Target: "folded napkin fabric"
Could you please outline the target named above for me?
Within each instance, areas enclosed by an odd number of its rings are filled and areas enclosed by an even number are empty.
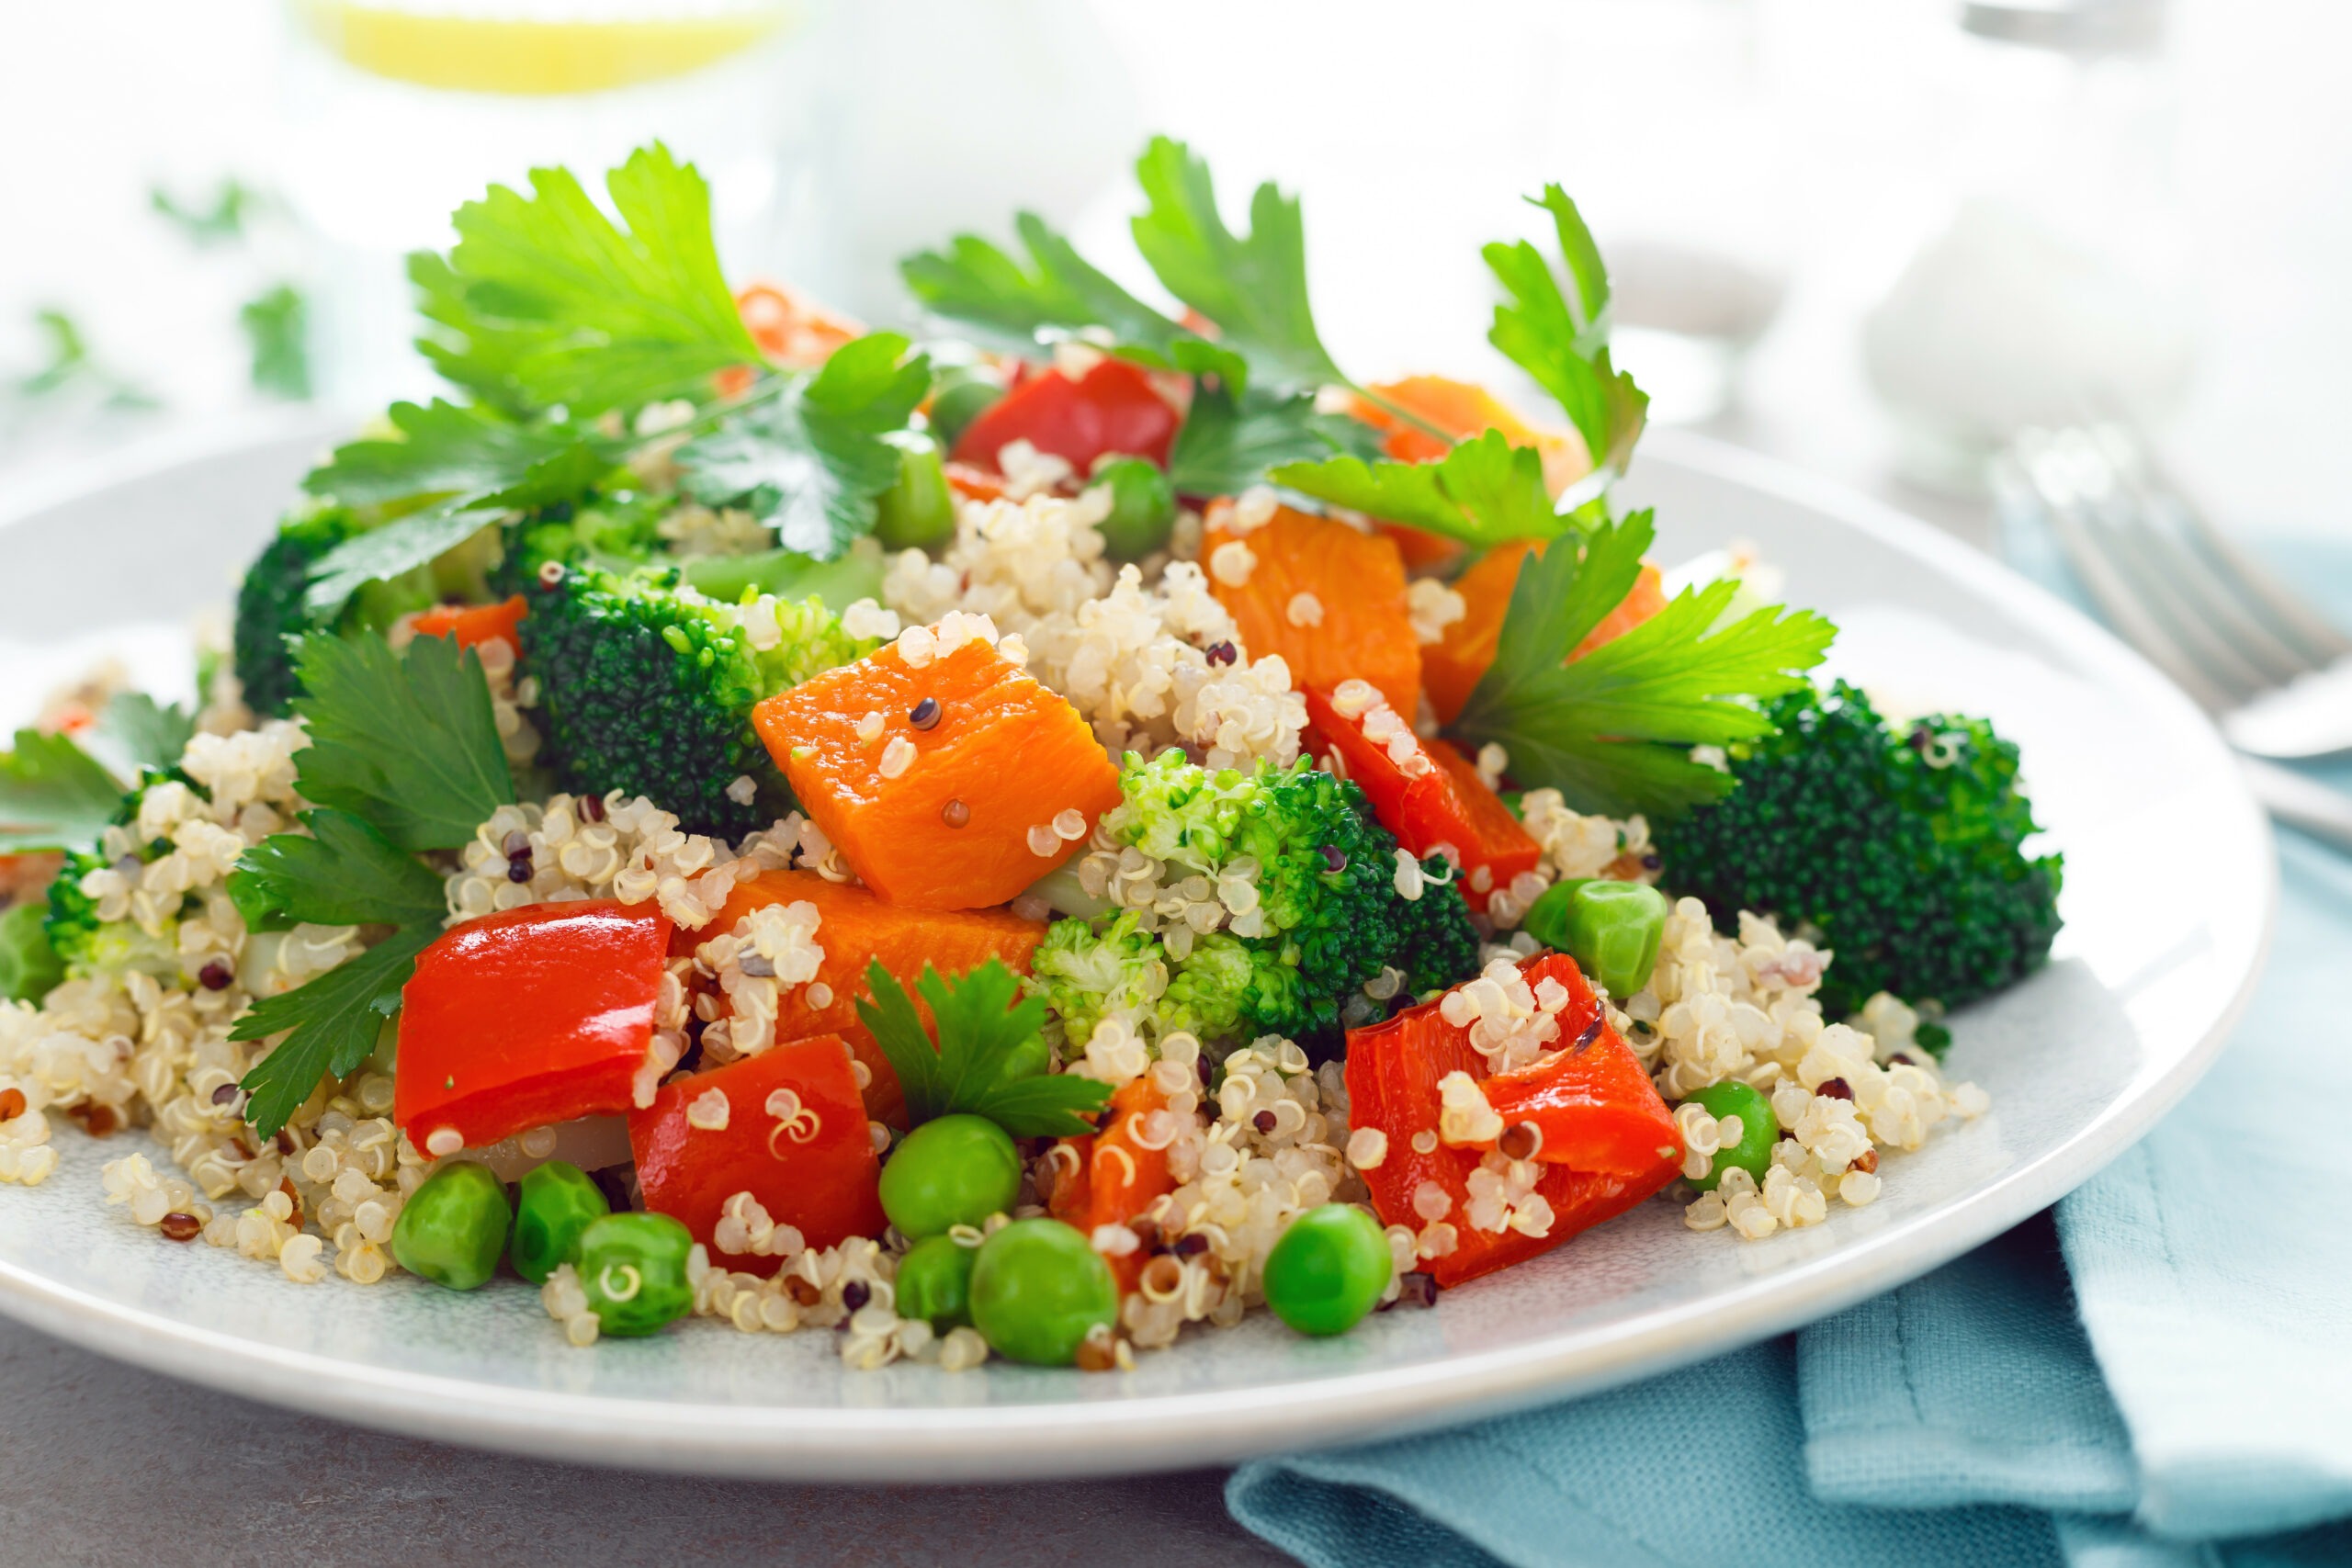
[[[2048,1517],[2018,1507],[1886,1510],[1822,1503],[1807,1488],[1795,1346],[1780,1338],[1631,1387],[1457,1430],[1365,1448],[1253,1462],[1229,1479],[1227,1505],[1244,1526],[1317,1568],[1401,1568],[1422,1564],[1507,1564],[1513,1568],[1836,1568],[1842,1564],[2053,1564],[2062,1561]]]
[[[2349,1139],[2335,1126],[2352,1108],[2352,1017],[2343,982],[2352,975],[2352,861],[2291,833],[2281,833],[2281,919],[2268,975],[2227,1054],[2185,1103],[2149,1137],[2058,1208],[2058,1225],[2091,1347],[2128,1429],[2143,1478],[2137,1515],[2149,1529],[2175,1538],[2205,1539],[2285,1529],[2352,1514],[2352,1244],[2341,1196]]]

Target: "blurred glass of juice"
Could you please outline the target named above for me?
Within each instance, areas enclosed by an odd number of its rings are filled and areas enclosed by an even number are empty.
[[[337,406],[359,407],[431,389],[431,376],[409,349],[415,321],[401,258],[411,250],[448,244],[450,211],[496,181],[521,187],[532,167],[566,164],[603,200],[602,172],[657,137],[711,181],[720,254],[732,279],[784,276],[820,295],[840,283],[826,175],[833,73],[823,69],[823,0],[287,0],[280,143],[275,179],[316,243],[314,347],[322,395]]]

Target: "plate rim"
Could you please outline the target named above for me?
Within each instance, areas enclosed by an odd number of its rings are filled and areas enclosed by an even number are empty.
[[[499,1385],[265,1346],[104,1299],[0,1258],[0,1311],[84,1348],[222,1392],[421,1438],[579,1463],[768,1479],[945,1483],[1154,1472],[1426,1430],[1606,1389],[1744,1347],[1906,1282],[2018,1224],[2077,1187],[2135,1143],[2200,1079],[2233,1030],[2262,976],[2276,931],[2279,882],[2270,824],[2242,784],[2232,804],[2261,844],[2262,926],[2236,989],[2196,1043],[2136,1098],[2111,1101],[2071,1139],[1996,1176],[1931,1225],[1924,1216],[1881,1234],[1866,1247],[1838,1248],[1684,1305],[1651,1309],[1622,1323],[1429,1360],[1247,1390],[924,1409],[687,1404]],[[2227,749],[2206,717],[2139,656],[2059,597],[1956,538],[1842,483],[1689,431],[1657,430],[1648,437],[1652,459],[1804,507],[1883,541],[1983,595],[2024,599],[2046,637],[2132,681],[2143,699],[2171,705],[2224,758]],[[109,461],[76,464],[35,485],[0,493],[0,531],[44,513],[187,465],[319,437],[307,424],[156,442]]]

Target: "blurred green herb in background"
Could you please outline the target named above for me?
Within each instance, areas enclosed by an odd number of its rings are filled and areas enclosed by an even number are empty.
[[[251,349],[251,380],[257,389],[286,400],[308,400],[312,390],[307,331],[308,312],[305,295],[291,284],[281,282],[242,306],[240,319]]]
[[[105,407],[120,410],[151,409],[158,406],[153,398],[125,378],[104,367],[91,355],[86,339],[76,321],[62,310],[45,306],[33,311],[33,323],[47,345],[45,362],[35,371],[16,380],[12,390],[24,399],[56,398],[77,392],[100,397]]]
[[[192,243],[205,245],[243,239],[248,216],[269,204],[262,194],[232,176],[222,179],[207,209],[183,204],[161,186],[151,187],[149,202],[153,211],[173,222]]]

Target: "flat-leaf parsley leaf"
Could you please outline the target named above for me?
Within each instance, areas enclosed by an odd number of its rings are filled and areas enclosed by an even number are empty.
[[[1272,481],[1329,503],[1483,547],[1516,538],[1552,539],[1570,530],[1573,520],[1556,512],[1545,484],[1540,454],[1532,448],[1513,446],[1501,431],[1490,429],[1431,463],[1366,461],[1351,457],[1277,468],[1268,476]]]
[[[312,743],[297,753],[298,786],[305,799],[360,816],[405,851],[453,849],[463,845],[498,807],[514,801],[514,784],[478,655],[444,637],[419,637],[398,655],[379,637],[343,637],[313,632],[297,649],[296,666],[302,692],[293,708],[307,723]]]
[[[17,731],[11,750],[0,754],[0,852],[10,853],[52,850],[85,850],[96,843],[124,798],[124,786],[101,764],[68,737],[27,728]]]
[[[930,386],[929,361],[923,355],[906,358],[910,342],[895,333],[876,333],[844,344],[814,374],[790,378],[777,394],[726,418],[716,429],[684,446],[676,456],[688,492],[709,505],[742,505],[775,528],[782,547],[819,559],[832,558],[874,527],[879,498],[897,479],[901,454],[883,435],[903,428]]]
[[[1083,1118],[1108,1104],[1109,1086],[1092,1078],[1046,1072],[1041,1032],[1047,1011],[1043,998],[1022,997],[1018,978],[1000,962],[992,959],[955,980],[944,979],[928,963],[916,987],[936,1021],[936,1048],[906,989],[877,961],[868,967],[867,983],[874,1000],[857,999],[857,1012],[888,1057],[903,1090],[910,1125],[958,1111],[988,1117],[1015,1137],[1082,1135],[1094,1130]]]
[[[1529,202],[1552,213],[1568,277],[1565,291],[1540,250],[1532,242],[1489,243],[1481,254],[1514,300],[1496,307],[1489,340],[1556,399],[1581,436],[1595,467],[1623,474],[1645,423],[1648,400],[1628,375],[1612,367],[1608,345],[1610,289],[1598,247],[1571,198],[1555,183]]]
[[[432,326],[418,346],[449,379],[503,407],[544,410],[562,406],[576,419],[675,397],[708,397],[715,372],[763,361],[721,272],[712,231],[708,188],[698,173],[657,142],[636,151],[605,181],[623,230],[613,222],[565,168],[534,169],[528,197],[502,185],[458,209],[453,220],[459,239],[444,264],[412,262]]]
[[[1471,746],[1497,743],[1508,750],[1512,775],[1524,784],[1557,788],[1576,810],[1621,817],[1638,812],[1663,818],[1722,795],[1734,785],[1730,774],[1691,758],[1694,746],[1727,744],[1770,729],[1755,700],[1796,689],[1836,635],[1832,623],[1811,612],[1767,608],[1718,626],[1739,585],[1728,580],[1683,592],[1642,624],[1570,662],[1567,656],[1630,592],[1654,530],[1645,511],[1597,529],[1589,541],[1565,537],[1522,563],[1499,637],[1497,657],[1463,707],[1453,727]]]

